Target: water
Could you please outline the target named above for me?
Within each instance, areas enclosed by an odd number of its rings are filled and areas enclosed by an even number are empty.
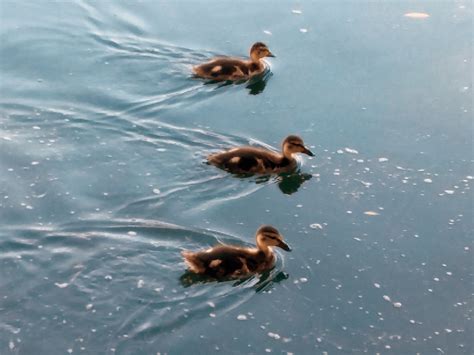
[[[296,353],[472,354],[472,250],[473,152],[472,121],[472,3],[467,1],[443,2],[269,2],[234,4],[227,2],[136,2],[28,2],[6,1],[0,2],[0,354],[129,353]],[[292,253],[279,252],[277,265],[271,272],[239,282],[205,283],[186,274],[180,250],[204,248],[220,242],[252,245],[256,228],[263,223],[275,225],[293,247]],[[301,173],[265,179],[235,177],[203,163],[209,153],[240,144],[266,144],[277,148],[286,134],[300,134],[317,156],[302,159]],[[190,76],[190,66],[218,54],[245,55],[252,42],[264,40],[278,57],[270,61],[271,75],[251,85],[206,85]],[[410,12],[428,13],[431,17],[417,18],[403,16]]]

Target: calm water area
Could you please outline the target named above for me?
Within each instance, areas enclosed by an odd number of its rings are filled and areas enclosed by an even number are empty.
[[[0,354],[377,354],[473,354],[473,274],[473,5],[472,1],[24,1],[0,0]],[[264,223],[277,227],[294,250],[290,254],[280,250],[274,270],[244,280],[204,283],[188,277],[180,251],[207,248],[219,242],[253,246],[255,230]],[[316,157],[301,156],[299,171],[289,175],[237,177],[204,163],[208,154],[241,144],[278,148],[288,134],[299,134]],[[270,71],[262,80],[228,85],[207,83],[191,76],[191,66],[221,54],[247,57],[251,44],[263,40],[277,57],[268,59]]]

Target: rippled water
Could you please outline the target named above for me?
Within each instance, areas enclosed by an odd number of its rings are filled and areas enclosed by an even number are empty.
[[[30,2],[2,1],[0,7],[0,354],[125,353],[321,353],[472,354],[473,275],[472,242],[473,221],[472,2],[337,3],[304,1],[292,3],[168,2]],[[187,274],[180,250],[205,248],[219,242],[253,245],[255,229],[263,223],[275,225],[293,247],[292,253],[279,252],[277,266],[268,273],[244,280],[215,283]],[[299,173],[282,176],[238,178],[204,163],[209,153],[244,143],[278,148],[286,134],[300,134],[317,156],[302,159]],[[217,54],[245,55],[252,42],[263,40],[278,57],[270,61],[270,71],[261,80],[235,85],[205,83],[192,77],[190,67]]]

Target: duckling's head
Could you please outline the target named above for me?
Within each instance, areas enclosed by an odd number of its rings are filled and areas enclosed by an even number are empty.
[[[294,135],[289,135],[291,136],[286,137],[282,144],[282,148],[283,154],[286,158],[291,158],[293,154],[299,153],[303,153],[308,155],[310,156],[314,156],[314,155],[304,144],[303,140],[298,136]]]
[[[254,61],[258,61],[262,58],[267,57],[275,57],[268,48],[267,45],[261,42],[257,42],[251,47],[250,52],[250,56],[253,62]]]
[[[291,251],[291,249],[283,240],[283,236],[279,233],[277,229],[269,225],[263,225],[257,230],[256,235],[257,245],[261,250],[265,250],[269,247],[277,246],[287,251]]]

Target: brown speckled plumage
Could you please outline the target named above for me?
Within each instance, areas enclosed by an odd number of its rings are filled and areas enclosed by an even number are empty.
[[[209,163],[234,173],[255,173],[260,174],[277,173],[292,172],[297,166],[297,162],[293,155],[297,153],[302,153],[313,156],[312,152],[304,146],[303,140],[297,136],[289,136],[282,142],[282,153],[278,153],[267,149],[247,146],[234,148],[227,151],[210,155],[208,158]]]
[[[232,81],[245,80],[249,79],[264,72],[266,67],[263,61],[263,57],[274,57],[265,44],[258,42],[252,46],[250,53],[250,59],[235,58],[229,57],[220,57],[213,59],[210,61],[193,67],[194,74],[198,77],[218,81],[224,81],[228,80]]]
[[[257,248],[250,248],[228,245],[219,245],[209,249],[197,252],[185,251],[182,252],[183,257],[191,272],[198,274],[206,275],[217,279],[224,278],[238,278],[265,271],[271,269],[275,263],[275,256],[272,247],[276,246],[288,251],[290,251],[289,247],[284,241],[280,233],[272,226],[265,225],[258,229],[256,235]]]

